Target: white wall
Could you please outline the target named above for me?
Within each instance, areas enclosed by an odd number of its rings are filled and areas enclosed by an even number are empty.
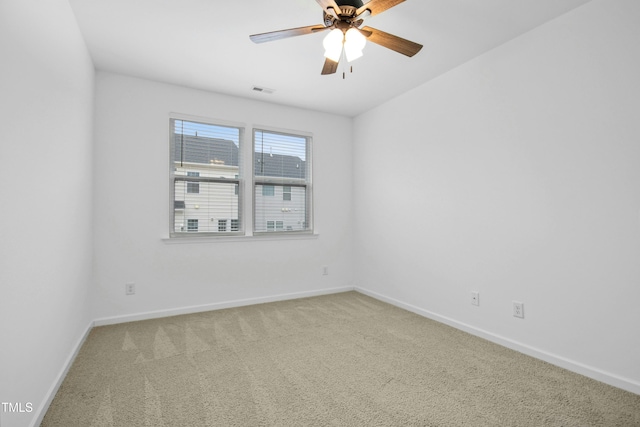
[[[96,76],[95,203],[95,262],[94,275],[97,293],[95,317],[105,322],[135,314],[244,300],[254,301],[281,295],[313,292],[352,285],[351,230],[351,149],[352,121],[347,118],[215,94],[108,73],[100,72]],[[316,171],[331,171],[314,174],[315,225],[319,237],[297,240],[247,239],[174,244],[161,240],[169,234],[169,119],[171,112],[220,120],[245,123],[249,144],[252,126],[266,126],[313,133],[314,167]],[[136,282],[136,296],[125,296],[126,282]],[[322,276],[322,266],[329,266],[329,275]]]
[[[640,393],[640,309],[640,179],[640,2],[633,0],[599,0],[579,8],[357,118],[354,125],[354,151],[355,285],[447,322],[625,388]],[[525,302],[525,320],[512,317],[512,300]],[[480,307],[470,304],[470,291],[480,291]]]
[[[93,67],[67,1],[1,0],[0,5],[0,53],[3,59],[0,68],[0,115],[3,125],[0,147],[0,223],[0,402],[32,404],[32,412],[8,414],[0,406],[0,424],[4,427],[28,425],[35,421],[39,409],[44,405],[66,362],[89,326],[92,240],[91,216],[92,172]]]

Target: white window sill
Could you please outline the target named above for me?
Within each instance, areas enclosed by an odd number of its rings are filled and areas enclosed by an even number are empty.
[[[303,233],[266,233],[257,235],[247,236],[192,236],[178,237],[164,237],[161,239],[163,243],[170,244],[183,244],[206,243],[235,242],[264,241],[300,240],[310,240],[319,238],[319,234]]]

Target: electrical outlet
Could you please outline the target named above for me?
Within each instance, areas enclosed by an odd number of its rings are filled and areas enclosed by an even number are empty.
[[[127,283],[125,286],[125,294],[128,295],[134,295],[136,290],[135,289],[135,283]]]
[[[471,292],[471,301],[472,305],[479,306],[479,292]]]
[[[329,274],[328,267],[329,266],[323,266],[322,269],[322,273],[323,275],[327,275]]]
[[[516,317],[520,318],[524,318],[524,304],[521,302],[513,301],[513,316]]]

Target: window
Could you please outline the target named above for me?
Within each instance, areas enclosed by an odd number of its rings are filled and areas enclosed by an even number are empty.
[[[199,193],[199,183],[197,182],[187,182],[187,193]],[[196,171],[187,171],[187,176],[194,177],[199,177],[200,173]]]
[[[198,230],[198,224],[199,220],[197,219],[188,219],[187,222],[187,231],[190,232],[197,232]]]
[[[253,176],[254,180],[254,232],[312,232],[311,179],[311,136],[298,135],[255,129],[253,134],[254,156]]]
[[[170,183],[171,203],[172,207],[171,230],[171,237],[195,233],[201,234],[242,233],[241,215],[242,209],[241,160],[241,144],[243,136],[243,128],[212,123],[197,122],[171,118]],[[233,225],[229,231],[226,220],[214,221],[218,218],[230,218]]]
[[[186,183],[187,187],[187,193],[191,193],[196,194],[200,192],[199,189],[199,185],[201,185],[197,182],[188,182]]]
[[[262,196],[274,196],[275,192],[275,190],[274,186],[270,185],[263,185],[262,188]]]
[[[284,222],[282,221],[267,221],[267,231],[269,232],[278,231],[282,231],[284,227]]]
[[[266,234],[309,233],[313,232],[313,224],[311,168],[312,139],[309,134],[298,134],[262,129],[252,129],[252,145],[246,144],[244,126],[199,119],[194,120],[174,117],[170,119],[170,237],[234,235],[238,236]],[[245,225],[243,218],[253,225],[253,230]]]

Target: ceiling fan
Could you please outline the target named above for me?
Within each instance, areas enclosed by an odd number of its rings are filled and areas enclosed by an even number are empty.
[[[406,0],[371,0],[365,4],[360,0],[315,0],[323,9],[323,25],[314,25],[251,35],[250,39],[256,43],[261,43],[291,37],[317,33],[322,31],[331,30],[324,40],[325,54],[326,59],[321,74],[325,75],[335,73],[343,54],[349,62],[362,56],[362,49],[367,40],[410,57],[418,53],[423,46],[419,44],[368,26],[362,26],[366,18],[376,15]]]

